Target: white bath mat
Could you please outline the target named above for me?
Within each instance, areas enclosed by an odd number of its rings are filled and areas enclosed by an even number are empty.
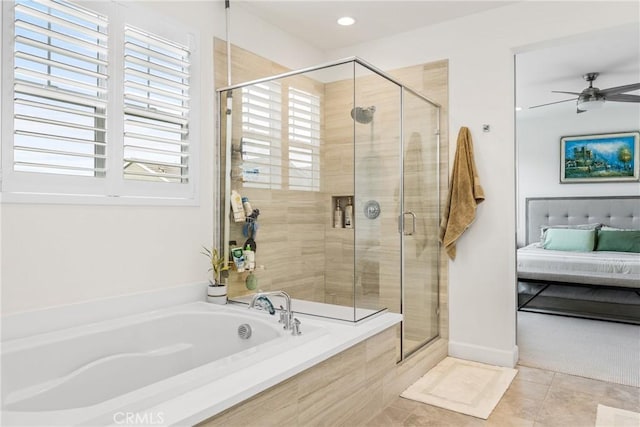
[[[401,396],[408,399],[414,400],[480,418],[487,419],[507,389],[517,373],[515,369],[499,367],[470,361],[447,357],[416,382],[404,391]]]
[[[597,415],[595,427],[636,427],[640,426],[640,413],[606,406],[599,404],[597,408]]]

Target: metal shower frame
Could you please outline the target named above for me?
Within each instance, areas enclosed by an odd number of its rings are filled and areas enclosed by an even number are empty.
[[[436,157],[440,160],[440,125],[441,105],[378,68],[356,56],[353,56],[309,67],[286,72],[262,78],[226,86],[216,90],[219,110],[222,116],[221,104],[221,94],[245,87],[338,66],[351,63],[357,64],[400,87],[400,113],[401,123],[403,123],[405,90],[436,108],[437,129],[435,130],[436,140]],[[227,195],[231,193],[231,179],[225,179],[225,189],[221,188],[219,173],[217,179],[218,196],[217,203],[221,207],[221,202],[225,199],[225,206],[221,209],[216,210],[217,216],[216,220],[219,225],[222,219],[230,218],[230,204],[227,199]],[[400,362],[405,359],[433,340],[440,336],[440,250],[437,255],[438,306],[437,304],[438,335],[425,341],[405,356],[404,351],[404,342],[400,339]],[[228,96],[226,113],[227,118],[226,145],[225,160],[226,164],[225,171],[230,172],[231,146],[231,125],[232,119],[231,96]],[[436,170],[436,185],[438,189],[437,212],[440,212],[440,168],[438,159]],[[229,234],[229,222],[224,220],[225,229],[219,239],[220,247],[225,249],[225,239]],[[404,150],[405,138],[403,126],[400,126],[400,159],[404,158]],[[400,289],[400,312],[404,312],[405,287],[403,280]],[[405,267],[404,250],[400,250],[401,278],[405,278]],[[401,184],[399,197],[401,206],[404,207],[404,190]],[[404,223],[405,211],[400,214],[400,228],[404,231]],[[401,162],[400,176],[404,179],[404,162]],[[221,159],[218,155],[217,164],[218,170],[221,171]],[[354,320],[356,317],[356,297],[354,292]],[[404,232],[401,233],[401,248],[404,248]],[[225,259],[228,263],[228,251],[224,250],[225,254]],[[402,325],[402,337],[405,333],[403,320]],[[228,72],[228,81],[230,81],[230,72]],[[220,140],[220,132],[218,132],[218,140]],[[224,216],[220,217],[221,212]]]

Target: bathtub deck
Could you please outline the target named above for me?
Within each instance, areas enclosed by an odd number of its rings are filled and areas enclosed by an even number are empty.
[[[357,323],[330,321],[318,317],[295,314],[301,321],[302,337],[293,337],[287,333],[277,340],[246,357],[229,356],[232,363],[218,367],[211,363],[108,400],[100,404],[64,410],[34,412],[2,411],[2,425],[109,425],[118,423],[117,417],[124,412],[137,414],[143,417],[153,417],[163,425],[193,425],[208,419],[370,338],[398,324],[402,318],[400,314],[382,313]],[[207,311],[232,313],[272,323],[279,328],[277,316],[270,316],[266,313],[248,309],[243,305],[231,304],[220,306],[198,301],[130,316],[137,321],[146,316],[156,316],[164,311],[171,312]],[[127,316],[57,331],[50,331],[41,335],[18,338],[3,343],[3,351],[33,345],[39,339],[49,342],[64,338],[66,334],[78,334],[79,329],[98,330],[109,327],[109,321],[120,327],[127,325]],[[38,319],[32,316],[29,322],[37,323]]]

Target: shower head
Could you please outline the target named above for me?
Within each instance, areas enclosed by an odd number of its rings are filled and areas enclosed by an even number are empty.
[[[376,106],[369,106],[371,107],[364,108],[360,107],[356,107],[351,110],[351,117],[357,122],[363,124],[368,124],[373,120],[373,116],[376,110]]]

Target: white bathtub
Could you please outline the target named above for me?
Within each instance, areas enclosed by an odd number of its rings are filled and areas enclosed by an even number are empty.
[[[195,302],[174,307],[2,342],[2,425],[187,425],[201,421],[303,370],[396,323],[400,319],[395,315],[382,316],[358,326],[301,318],[303,335],[295,337],[283,330],[276,317],[241,306],[218,306],[201,302]],[[252,331],[251,338],[243,339],[238,336],[238,326],[249,324]]]

